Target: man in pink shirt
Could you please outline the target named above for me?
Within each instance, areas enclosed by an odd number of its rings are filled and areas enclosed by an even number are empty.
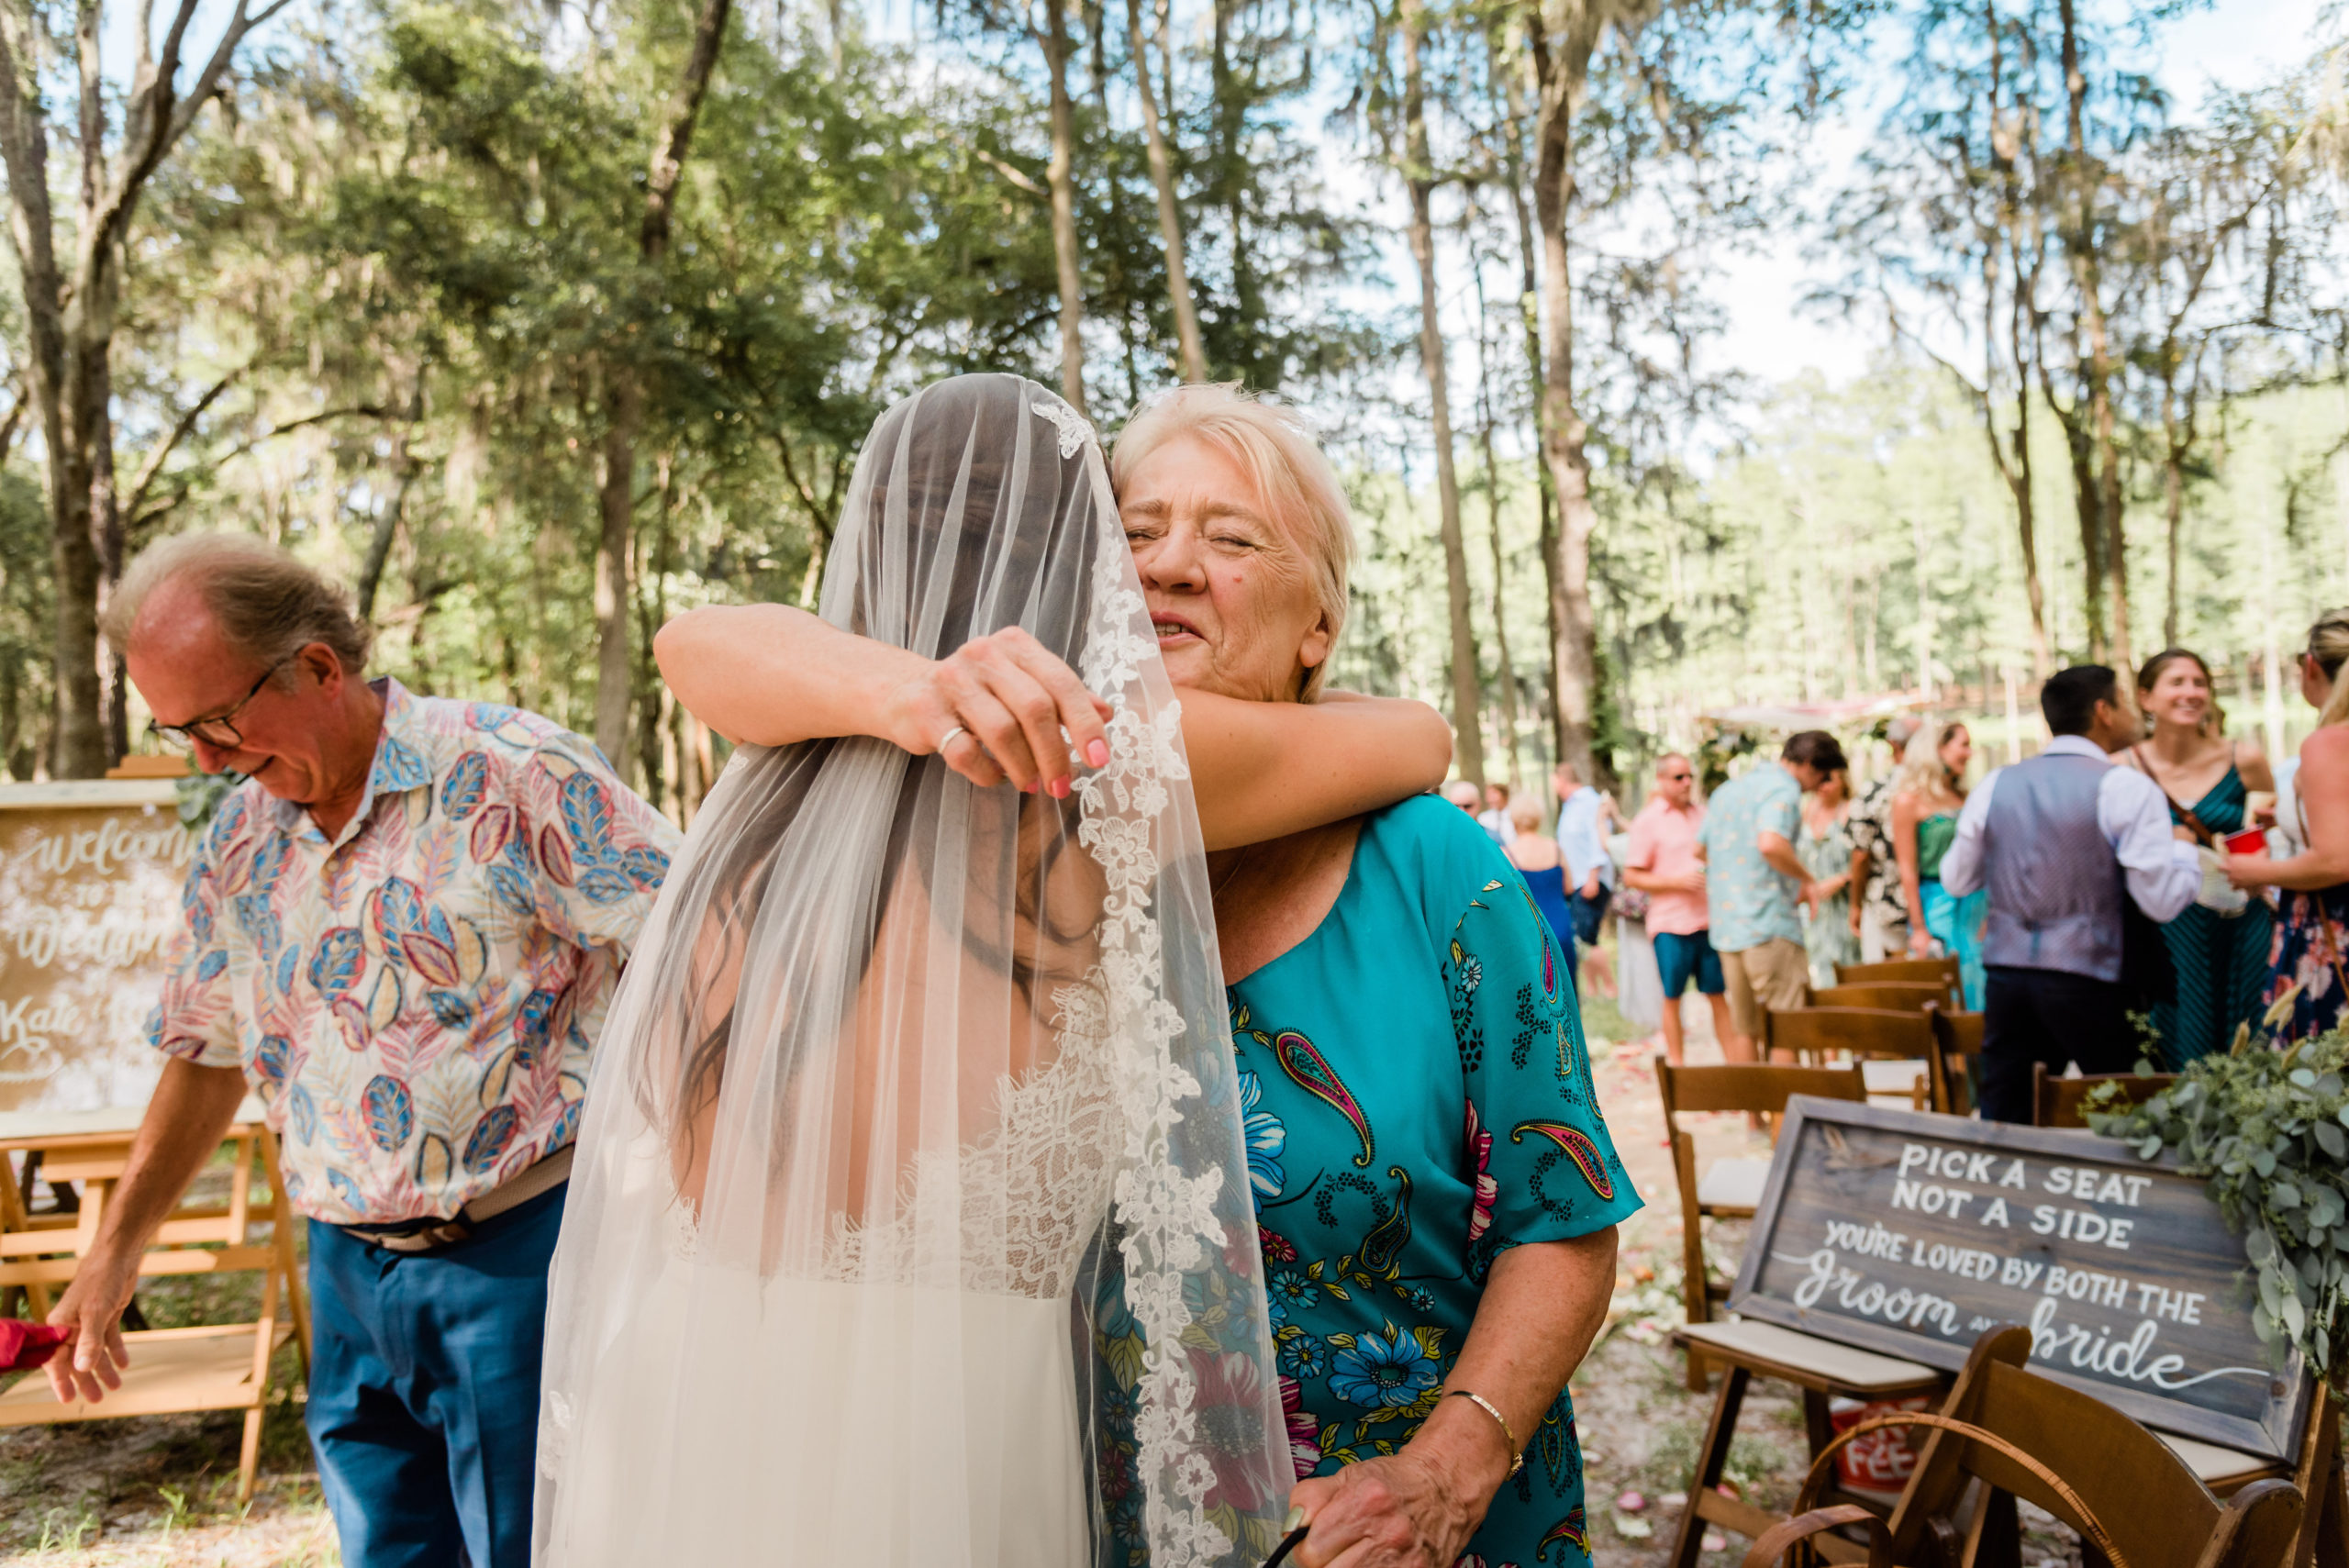
[[[1627,884],[1650,895],[1646,925],[1654,948],[1665,1001],[1662,1023],[1668,1059],[1675,1067],[1684,1064],[1684,1038],[1679,999],[1692,979],[1711,1007],[1716,1033],[1730,1062],[1753,1060],[1753,1042],[1736,1031],[1727,1000],[1721,965],[1709,941],[1705,869],[1696,851],[1705,809],[1694,801],[1694,770],[1687,757],[1671,752],[1658,760],[1654,793],[1631,824],[1629,852],[1622,869]]]

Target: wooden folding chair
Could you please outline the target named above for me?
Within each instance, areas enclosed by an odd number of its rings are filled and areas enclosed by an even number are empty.
[[[1724,1157],[1698,1172],[1695,1139],[1677,1120],[1681,1113],[1731,1112],[1780,1116],[1790,1095],[1804,1094],[1856,1103],[1865,1100],[1864,1074],[1856,1063],[1839,1068],[1741,1064],[1675,1068],[1660,1054],[1654,1062],[1684,1220],[1684,1293],[1688,1323],[1711,1321],[1714,1302],[1727,1299],[1728,1284],[1712,1280],[1704,1260],[1703,1222],[1708,1218],[1752,1218],[1767,1179],[1770,1161],[1757,1157]],[[1707,1382],[1701,1356],[1693,1351],[1688,1357],[1687,1387],[1701,1392]]]
[[[1837,984],[1902,983],[1937,983],[1946,994],[1952,1005],[1962,1004],[1962,973],[1959,960],[1954,956],[1932,959],[1887,961],[1874,963],[1841,964],[1836,966]]]
[[[1948,1100],[1947,1114],[1971,1117],[1976,1108],[1976,1084],[1984,1040],[1984,1015],[1978,1012],[1954,1011],[1936,1006],[1930,1014]]]
[[[140,1276],[257,1270],[262,1275],[258,1320],[247,1323],[132,1331],[124,1335],[131,1358],[120,1389],[109,1391],[101,1404],[58,1403],[46,1376],[28,1377],[0,1395],[0,1428],[225,1408],[244,1411],[238,1500],[250,1499],[273,1352],[290,1340],[295,1342],[306,1374],[311,1345],[307,1305],[295,1262],[293,1212],[284,1198],[276,1141],[250,1102],[229,1130],[229,1191],[226,1206],[183,1205],[166,1220],[139,1262]],[[0,1152],[39,1150],[44,1181],[82,1183],[79,1210],[68,1216],[29,1214],[10,1183],[0,1205],[0,1286],[23,1286],[37,1318],[47,1312],[50,1288],[68,1283],[91,1248],[130,1153],[128,1131],[0,1138]],[[265,1241],[254,1234],[263,1223],[273,1231]]]
[[[2086,1128],[2086,1101],[2091,1091],[2108,1084],[2119,1084],[2121,1100],[2131,1106],[2143,1102],[2176,1082],[2176,1074],[2109,1074],[2066,1077],[2050,1073],[2043,1063],[2033,1063],[2033,1125],[2044,1128]]]
[[[1915,1106],[1920,1079],[1924,1085],[1923,1105],[1933,1111],[1946,1111],[1948,1101],[1927,1012],[1876,1008],[1810,1007],[1799,1009],[1765,1011],[1763,1036],[1765,1057],[1820,1064],[1840,1054],[1859,1060],[1871,1097]]]
[[[2251,1483],[2222,1504],[2160,1440],[2107,1403],[2029,1371],[2030,1330],[2009,1324],[1983,1334],[1937,1417],[1955,1426],[1909,1423],[1923,1435],[1916,1465],[1888,1523],[1858,1507],[1803,1508],[1815,1488],[1807,1485],[1797,1515],[1762,1535],[1745,1559],[1746,1568],[1770,1568],[1790,1546],[1842,1526],[1864,1525],[1872,1540],[1871,1562],[1914,1564],[2016,1561],[2016,1499],[2028,1499],[2081,1535],[2099,1560],[2122,1559],[2132,1568],[2271,1568],[2288,1552],[2302,1513],[2300,1493],[2280,1478]]]

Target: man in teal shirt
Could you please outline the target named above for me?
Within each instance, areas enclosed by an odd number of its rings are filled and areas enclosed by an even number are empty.
[[[1721,963],[1738,1038],[1722,1041],[1725,1057],[1733,1062],[1752,1062],[1765,1009],[1786,1010],[1804,1006],[1808,999],[1808,964],[1798,909],[1815,888],[1794,849],[1802,796],[1847,763],[1836,740],[1825,731],[1798,731],[1786,741],[1776,765],[1757,767],[1712,794],[1699,835],[1698,854],[1706,862],[1710,939]]]

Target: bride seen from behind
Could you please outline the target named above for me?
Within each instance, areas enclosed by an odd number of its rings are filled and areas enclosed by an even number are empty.
[[[1450,747],[1441,719],[1413,704],[1285,705],[1280,718],[1344,717],[1304,742],[1244,710],[1256,705],[1184,697],[1179,717],[1118,525],[1097,445],[1059,400],[1032,382],[981,375],[927,388],[885,415],[859,460],[819,618],[763,607],[702,614],[660,640],[682,699],[743,745],[696,822],[614,1006],[554,1273],[537,1538],[540,1561],[1078,1566],[1092,1561],[1102,1521],[1089,1360],[1074,1354],[1105,1273],[1119,1278],[1151,1351],[1141,1390],[1139,1472],[1154,1562],[1260,1562],[1276,1533],[1288,1473],[1202,852],[1415,793],[1442,776]],[[911,725],[902,744],[855,733]]]

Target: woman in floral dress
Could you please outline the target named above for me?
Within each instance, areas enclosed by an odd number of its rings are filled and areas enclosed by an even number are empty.
[[[2277,1033],[2296,1041],[2339,1027],[2349,1001],[2349,681],[2342,678],[2343,665],[2349,661],[2349,607],[2329,611],[2314,624],[2300,660],[2303,697],[2320,711],[2318,728],[2300,746],[2298,769],[2287,784],[2292,798],[2287,830],[2308,849],[2283,860],[2262,854],[2228,857],[2229,878],[2241,888],[2277,888],[2281,895],[2271,951],[2266,998],[2271,1007],[2289,998],[2289,1013]]]
[[[1355,819],[1208,857],[1282,1399],[1300,1482],[1291,1499],[1311,1529],[1292,1563],[1463,1562],[1480,1568],[1574,1568],[1587,1562],[1588,1525],[1568,1377],[1595,1337],[1612,1285],[1616,1223],[1640,1207],[1598,1106],[1570,972],[1519,873],[1474,820],[1437,797],[1419,796]],[[1320,601],[1330,637],[1343,605],[1344,499],[1319,455],[1223,389],[1195,386],[1144,412],[1119,439],[1112,467],[1144,587],[1175,684],[1261,700],[1312,700],[1291,639],[1264,639],[1256,628],[1315,603],[1318,563],[1337,591]],[[1116,1562],[1139,1568],[1152,1552],[1122,1507],[1128,1478],[1114,1462],[1102,1478]],[[1219,463],[1286,482],[1264,484],[1251,546],[1223,541],[1225,497],[1252,487],[1235,474],[1212,484]],[[1113,1372],[1139,1356],[1111,1311],[1097,1317],[1097,1346]]]

